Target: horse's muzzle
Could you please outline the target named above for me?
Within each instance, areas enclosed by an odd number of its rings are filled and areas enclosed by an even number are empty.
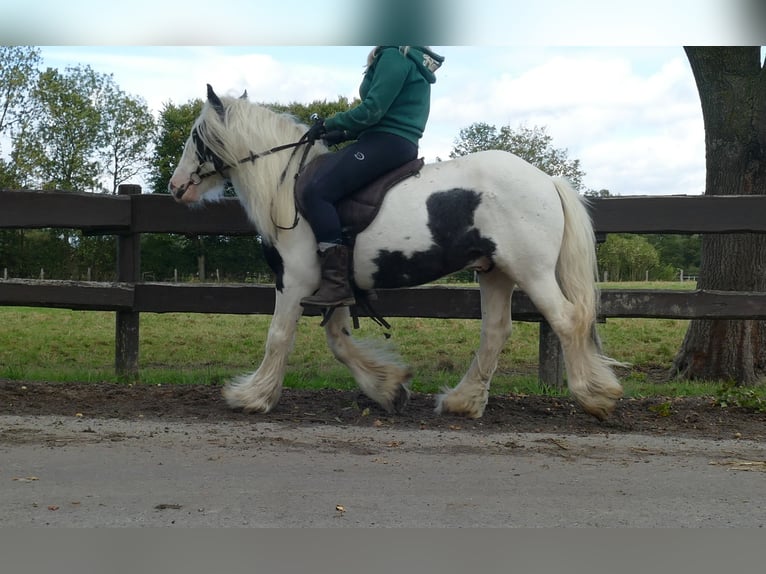
[[[169,193],[173,196],[176,201],[181,201],[189,186],[189,184],[184,184],[176,188],[172,183],[168,183],[168,189]]]

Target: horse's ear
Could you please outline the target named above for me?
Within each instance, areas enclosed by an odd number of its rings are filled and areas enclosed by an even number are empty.
[[[224,118],[225,112],[223,104],[219,97],[216,95],[211,85],[207,83],[207,94],[208,100],[212,106],[214,108],[221,118]]]
[[[244,90],[242,96],[241,94],[240,99],[246,100],[248,99],[248,95],[247,90]]]

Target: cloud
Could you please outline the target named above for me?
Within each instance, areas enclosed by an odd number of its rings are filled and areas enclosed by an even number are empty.
[[[552,139],[552,146],[568,149],[570,159],[579,159],[586,174],[584,186],[628,195],[665,193],[701,193],[704,188],[704,130],[696,87],[682,49],[646,53],[605,49],[549,50],[535,54],[517,70],[493,72],[483,67],[458,72],[453,80],[464,85],[461,89],[441,86],[442,96],[435,98],[429,132],[437,124],[452,125],[454,134],[477,121],[499,126],[545,126]],[[445,138],[440,130],[439,145],[443,145]],[[438,147],[435,140],[429,149]]]

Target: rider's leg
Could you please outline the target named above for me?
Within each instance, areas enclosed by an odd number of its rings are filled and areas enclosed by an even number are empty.
[[[342,245],[340,221],[334,206],[337,201],[370,183],[387,172],[417,157],[417,146],[398,136],[381,132],[369,133],[337,152],[322,166],[305,187],[301,201],[318,243],[321,266],[321,281],[319,289],[315,294],[302,300],[300,304],[327,307],[354,304],[354,298],[349,279],[350,257],[347,247]]]

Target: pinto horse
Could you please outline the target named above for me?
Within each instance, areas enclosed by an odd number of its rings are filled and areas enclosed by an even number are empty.
[[[435,411],[480,418],[486,408],[490,383],[502,349],[511,331],[511,294],[516,285],[526,293],[561,341],[570,393],[585,411],[602,420],[612,412],[623,391],[611,367],[617,363],[602,354],[595,329],[598,300],[594,231],[583,200],[564,179],[549,176],[513,154],[496,150],[473,153],[457,159],[425,165],[417,176],[399,182],[388,192],[373,222],[356,237],[353,248],[353,281],[361,291],[420,285],[465,268],[478,270],[482,314],[480,344],[466,373],[454,388],[445,388],[436,400]],[[268,412],[279,402],[289,353],[302,312],[301,299],[319,288],[320,270],[316,241],[308,222],[298,213],[294,196],[295,179],[303,167],[329,150],[320,140],[309,146],[303,137],[308,126],[241,97],[218,96],[208,84],[207,99],[187,141],[168,187],[177,201],[192,204],[229,181],[261,237],[267,260],[276,274],[276,301],[262,362],[255,372],[229,381],[222,392],[229,406],[251,412]],[[388,412],[399,411],[408,401],[411,370],[395,356],[351,336],[349,307],[340,307],[330,314],[324,323],[328,344],[335,357],[349,368],[361,390]]]

